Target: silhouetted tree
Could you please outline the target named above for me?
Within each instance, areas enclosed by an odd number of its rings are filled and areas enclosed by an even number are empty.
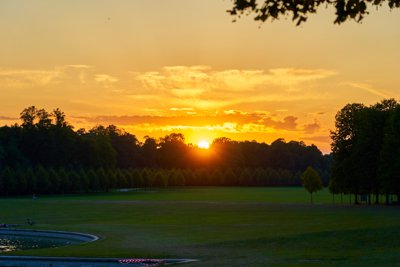
[[[20,113],[20,117],[22,121],[22,127],[33,127],[35,120],[37,116],[37,110],[35,106],[31,106],[27,108],[26,108]]]
[[[120,169],[119,168],[115,170],[116,187],[119,188],[128,188],[128,182],[124,172]]]
[[[209,180],[209,174],[207,170],[208,169],[202,168],[200,169],[196,169],[195,172],[195,184],[193,185],[207,185],[207,184]]]
[[[99,178],[97,174],[96,173],[92,167],[87,173],[87,176],[89,183],[90,190],[95,191],[99,191],[101,187],[100,188]]]
[[[80,189],[84,191],[85,192],[89,192],[90,188],[90,183],[89,178],[85,169],[84,168],[80,168],[78,172],[78,176],[80,177]]]
[[[297,1],[289,0],[234,0],[233,8],[227,11],[232,15],[236,17],[245,14],[254,14],[254,20],[264,22],[269,19],[272,20],[279,19],[283,17],[291,16],[292,20],[298,25],[299,25],[307,20],[309,15],[317,12],[318,8],[322,7],[333,6],[335,9],[336,18],[334,23],[340,24],[349,19],[359,22],[368,14],[368,6],[379,8],[386,2],[388,6],[391,9],[400,7],[400,0],[301,0]]]
[[[332,174],[331,179],[344,180],[343,184],[339,182],[340,185],[346,188],[350,192],[355,194],[355,203],[358,204],[358,195],[360,192],[360,183],[359,176],[357,173],[357,158],[354,157],[355,146],[358,136],[356,114],[365,108],[365,106],[361,104],[348,104],[336,114],[335,121],[336,131],[331,132],[332,144],[332,149],[334,164],[332,170]]]
[[[108,189],[108,180],[107,175],[103,168],[98,168],[96,172],[98,179],[99,182],[99,186],[100,190],[105,191],[109,190]]]
[[[141,153],[140,162],[140,166],[143,167],[145,166],[150,167],[157,167],[158,165],[158,145],[157,140],[148,136],[145,136],[145,141],[140,148]]]
[[[69,182],[70,184],[70,191],[75,193],[80,192],[81,192],[83,188],[81,178],[77,171],[74,169],[70,169],[67,173]]]
[[[0,189],[2,193],[2,194],[7,196],[10,195],[14,195],[17,189],[16,179],[15,178],[15,174],[14,170],[8,167],[5,167],[0,173]]]
[[[329,191],[332,195],[332,200],[334,204],[334,196],[337,194],[341,193],[341,192],[336,180],[334,179],[330,179],[328,186]]]
[[[160,139],[158,152],[159,156],[159,163],[161,167],[168,168],[185,168],[187,165],[186,158],[188,154],[188,146],[184,142],[185,139],[182,133],[172,133]]]
[[[144,179],[143,179],[141,171],[138,169],[133,169],[131,173],[132,173],[133,181],[133,185],[137,187],[144,187],[145,185]]]
[[[117,187],[117,178],[115,169],[114,169],[109,168],[105,170],[106,176],[106,191]]]
[[[58,108],[54,109],[52,114],[55,119],[55,126],[59,128],[72,128],[72,126],[66,121],[66,117],[65,113]]]
[[[60,182],[60,186],[58,190],[59,190],[60,193],[69,193],[70,191],[71,185],[67,172],[62,168],[57,171],[58,178]]]
[[[27,190],[29,194],[34,194],[38,192],[38,184],[37,180],[38,180],[34,171],[32,168],[27,168],[25,172],[25,176],[27,181],[27,186],[28,184]]]
[[[135,135],[130,134],[121,129],[118,129],[115,125],[110,125],[104,129],[107,136],[109,136],[110,142],[112,146],[116,153],[116,166],[120,168],[125,168],[134,167],[138,166],[139,162],[139,142]]]
[[[227,168],[224,173],[224,177],[222,181],[222,185],[230,185],[238,183],[238,179],[237,175],[231,168]]]
[[[49,179],[49,183],[51,186],[49,193],[60,193],[62,184],[61,185],[61,181],[60,177],[54,168],[51,167],[47,169],[48,179]]]
[[[16,193],[21,195],[29,193],[28,192],[28,184],[26,174],[24,170],[21,166],[18,166],[15,170],[15,181],[17,185],[17,188]]]
[[[213,169],[215,170],[211,173],[210,180],[210,184],[215,185],[224,185],[225,183],[225,177],[223,172],[218,168],[217,169]]]
[[[159,170],[155,172],[154,177],[154,185],[157,187],[166,187],[168,184],[168,180],[166,176],[165,177],[165,172],[163,170]]]
[[[194,185],[195,180],[195,176],[194,172],[190,169],[184,169],[182,172],[184,176],[186,184],[187,185],[191,186]]]
[[[46,169],[41,165],[40,165],[36,168],[35,173],[35,175],[37,179],[37,193],[44,194],[48,194],[50,191],[52,186],[50,182],[48,173]]]
[[[332,147],[333,164],[331,178],[332,182],[338,189],[341,193],[351,193],[355,194],[354,201],[358,205],[358,196],[361,194],[368,196],[368,204],[371,204],[372,194],[375,194],[375,203],[379,203],[379,195],[383,190],[386,195],[386,201],[388,204],[389,194],[400,192],[400,186],[396,188],[396,177],[396,167],[395,152],[399,144],[396,140],[395,133],[393,126],[399,122],[399,118],[395,118],[396,109],[399,109],[399,104],[393,99],[387,99],[368,107],[361,104],[349,104],[339,111],[336,117],[336,130],[330,134],[333,140]]]
[[[141,175],[141,179],[143,183],[143,186],[146,188],[151,188],[153,185],[153,180],[151,175],[150,170],[146,169],[143,169],[140,174]]]
[[[251,179],[252,181],[253,176],[251,172],[248,168],[244,168],[246,169],[242,169],[242,171],[240,173],[239,178],[238,185],[252,185]]]
[[[37,124],[36,124],[38,128],[49,128],[53,125],[52,124],[51,114],[49,113],[44,109],[38,109],[36,113],[36,118],[37,116],[38,120]]]
[[[400,195],[400,107],[398,106],[393,109],[393,110],[386,122],[384,138],[381,153],[380,151],[379,180],[383,191],[386,195],[386,204],[389,204],[389,195],[393,193]]]

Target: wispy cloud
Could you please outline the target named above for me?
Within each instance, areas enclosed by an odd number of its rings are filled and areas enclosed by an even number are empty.
[[[96,74],[94,75],[94,79],[96,82],[103,83],[114,83],[119,81],[119,79],[113,76],[106,74]]]
[[[11,88],[19,87],[27,87],[42,86],[54,83],[56,83],[61,74],[59,70],[32,70],[10,69],[0,69],[0,87],[13,87]]]
[[[4,116],[0,115],[0,120],[12,121],[16,121],[20,118],[14,117]]]
[[[158,109],[161,105],[165,111],[171,108],[189,107],[204,110],[218,110],[232,108],[238,108],[242,105],[252,105],[256,103],[277,102],[291,102],[306,99],[314,99],[320,97],[314,92],[293,92],[300,90],[302,83],[330,77],[336,73],[332,71],[316,69],[298,69],[286,68],[266,70],[245,70],[235,69],[215,70],[208,66],[171,66],[162,68],[158,71],[138,72],[118,76],[98,71],[93,66],[81,64],[54,67],[50,69],[0,69],[0,89],[7,89],[17,88],[27,93],[33,89],[37,92],[41,91],[46,97],[59,98],[65,101],[71,101],[79,97],[80,101],[90,104],[97,102],[102,105],[110,101],[130,109],[134,109],[138,112],[148,109]],[[297,89],[292,90],[294,85]]]
[[[322,79],[324,79],[337,74],[337,72],[329,70],[319,69],[307,69],[285,68],[279,68],[275,69],[271,69],[270,72],[271,73],[268,77],[270,81],[276,84],[287,85],[296,85],[300,83]]]
[[[172,102],[183,105],[188,103],[197,108],[209,109],[210,108],[221,108],[242,103],[246,103],[266,101],[290,101],[308,98],[314,98],[319,97],[315,94],[308,94],[304,92],[294,93],[300,91],[302,83],[315,81],[336,75],[335,71],[319,69],[302,69],[286,68],[272,69],[267,71],[261,70],[241,70],[237,69],[219,70],[214,70],[208,66],[172,66],[165,67],[158,71],[154,71],[139,73],[137,72],[133,73],[135,79],[140,82],[143,87],[154,94],[163,95],[169,98]]]
[[[210,89],[248,91],[256,87],[274,84],[283,86],[290,85],[296,85],[304,82],[327,78],[337,74],[335,71],[319,69],[306,69],[284,68],[270,69],[269,71],[259,70],[243,70],[233,69],[218,71],[206,66],[175,66],[173,67],[165,67],[159,71],[155,71],[140,73],[134,73],[136,79],[142,82],[145,87],[153,89],[175,90],[186,89],[196,89],[206,91]]]
[[[352,82],[347,84],[355,88],[363,90],[368,92],[374,95],[384,98],[389,98],[390,96],[385,90],[379,89],[374,88],[371,84],[365,83],[358,83]]]
[[[67,87],[79,84],[111,83],[117,82],[119,79],[111,75],[105,74],[97,74],[94,68],[88,65],[66,65],[52,68],[53,69],[0,69],[0,87],[17,88],[27,88],[52,86],[56,85],[65,86]]]
[[[93,68],[93,67],[89,65],[79,64],[73,64],[69,65],[65,65],[65,67],[75,68],[80,69],[86,69]]]

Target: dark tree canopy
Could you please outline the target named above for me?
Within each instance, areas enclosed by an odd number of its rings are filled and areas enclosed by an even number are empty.
[[[279,19],[285,17],[291,17],[297,26],[306,21],[310,13],[311,14],[316,13],[319,7],[333,6],[335,9],[336,19],[333,23],[340,24],[349,19],[359,22],[368,14],[368,8],[376,7],[380,7],[384,4],[388,5],[390,9],[396,8],[400,8],[400,0],[233,0],[233,8],[227,12],[236,17],[245,14],[250,14],[254,15],[254,20],[264,22],[270,19],[270,20]]]
[[[314,145],[308,146],[301,142],[293,141],[287,142],[283,139],[278,139],[270,145],[253,141],[236,141],[223,137],[215,139],[209,150],[205,151],[191,144],[186,144],[184,135],[180,133],[172,133],[157,139],[146,136],[144,142],[139,142],[136,136],[113,125],[106,126],[98,125],[87,131],[83,129],[74,130],[74,127],[67,122],[65,114],[58,108],[50,112],[32,106],[24,109],[20,114],[22,125],[0,126],[0,195],[36,194],[53,194],[77,192],[105,191],[114,188],[165,186],[216,186],[292,186],[301,184],[300,174],[310,165],[325,177],[325,183],[327,183],[330,157],[321,153]]]
[[[383,193],[387,196],[390,194],[396,194],[400,200],[400,152],[399,148],[400,133],[399,129],[400,121],[400,105],[395,99],[386,99],[374,105],[366,106],[356,103],[347,105],[338,112],[335,118],[335,122],[336,130],[331,133],[332,142],[332,152],[333,160],[330,187],[332,193],[351,193],[355,195],[355,203],[358,204],[358,195],[368,196],[368,204],[371,204],[372,194],[375,194],[375,202],[379,203],[379,195]]]

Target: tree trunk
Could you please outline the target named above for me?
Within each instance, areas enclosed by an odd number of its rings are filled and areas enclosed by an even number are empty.
[[[376,193],[375,196],[375,204],[378,205],[379,205],[379,193]]]
[[[368,196],[368,205],[371,205],[371,193],[369,193]]]
[[[343,193],[341,193],[341,204],[343,204]]]
[[[354,204],[357,205],[359,204],[358,199],[358,194],[356,193],[357,194],[353,194],[355,195]]]
[[[335,203],[334,199],[335,195],[333,192],[332,197],[332,203],[334,204]]]
[[[313,201],[312,192],[310,193],[311,199],[311,204],[313,204]]]
[[[385,205],[389,205],[389,195],[390,194],[386,193],[385,198]]]

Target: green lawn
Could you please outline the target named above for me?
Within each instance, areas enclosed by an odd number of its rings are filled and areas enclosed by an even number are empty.
[[[105,257],[149,257],[194,258],[202,260],[187,266],[365,266],[392,266],[400,263],[400,207],[353,206],[349,204],[348,197],[344,199],[345,204],[339,205],[339,197],[336,197],[336,204],[332,204],[332,197],[325,191],[314,194],[315,205],[309,205],[309,195],[301,188],[202,188],[157,189],[119,193],[41,197],[35,200],[28,198],[16,198],[0,199],[0,223],[23,223],[28,217],[34,219],[38,224],[35,228],[86,232],[100,236],[101,240],[92,243],[52,249],[40,249],[16,252],[13,254],[34,255]]]

